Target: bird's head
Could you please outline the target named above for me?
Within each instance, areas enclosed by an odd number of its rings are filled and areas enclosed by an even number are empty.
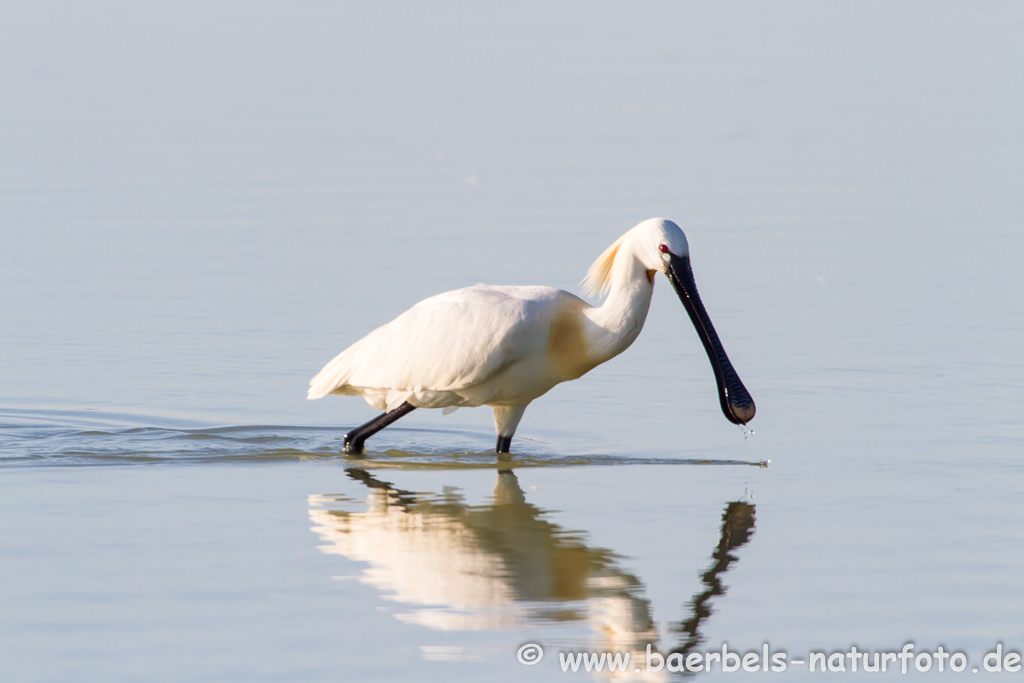
[[[648,270],[668,274],[672,257],[689,258],[689,249],[687,239],[680,227],[672,221],[661,218],[651,218],[637,225],[628,234],[633,245],[632,250],[636,257]]]
[[[728,420],[736,424],[745,424],[754,418],[756,410],[754,401],[736,373],[722,345],[698,294],[691,267],[688,243],[684,233],[677,224],[667,219],[653,218],[641,223],[631,230],[635,255],[648,270],[649,277],[653,277],[653,271],[664,273],[668,278],[686,310],[704,346],[714,371],[722,410]]]

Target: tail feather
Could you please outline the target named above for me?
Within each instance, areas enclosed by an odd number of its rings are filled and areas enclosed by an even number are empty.
[[[345,358],[346,354],[344,351],[331,361],[315,376],[310,380],[307,395],[308,400],[319,399],[333,392],[340,387],[345,385],[351,373]]]

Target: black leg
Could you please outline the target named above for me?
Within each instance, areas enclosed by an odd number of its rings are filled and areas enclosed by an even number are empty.
[[[363,452],[366,439],[393,423],[416,408],[408,402],[405,402],[395,409],[384,413],[347,433],[343,439],[343,449],[345,453],[355,455]]]
[[[509,453],[511,444],[512,436],[503,436],[499,435],[497,438],[496,453]]]

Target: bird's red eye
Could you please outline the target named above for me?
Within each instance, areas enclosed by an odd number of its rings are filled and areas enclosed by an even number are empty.
[[[659,247],[660,252],[663,253],[668,253],[669,249],[666,244],[661,244]]]

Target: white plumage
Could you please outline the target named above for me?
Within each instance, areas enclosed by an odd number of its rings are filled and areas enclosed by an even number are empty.
[[[539,358],[547,339],[545,320],[556,307],[584,303],[570,294],[546,287],[496,287],[482,284],[433,296],[420,302],[391,322],[375,330],[337,356],[311,382],[308,397],[315,400],[329,393],[362,395],[372,407],[383,410],[393,409],[406,401],[423,408],[474,406],[501,401],[522,402],[524,387],[513,387],[507,380],[499,385],[489,381],[516,365]],[[528,390],[530,400],[540,394]]]
[[[478,285],[436,295],[420,302],[394,320],[374,330],[330,361],[310,382],[308,398],[315,399],[331,394],[362,396],[373,408],[393,412],[406,404],[413,407],[450,409],[484,405],[493,406],[500,451],[502,438],[510,440],[527,405],[559,383],[576,378],[625,350],[641,331],[649,308],[655,272],[669,272],[672,257],[688,259],[688,246],[684,234],[674,222],[650,218],[623,235],[591,266],[585,285],[589,291],[608,294],[603,304],[596,307],[565,291],[539,286],[514,287]],[[368,436],[387,424],[369,431]]]

